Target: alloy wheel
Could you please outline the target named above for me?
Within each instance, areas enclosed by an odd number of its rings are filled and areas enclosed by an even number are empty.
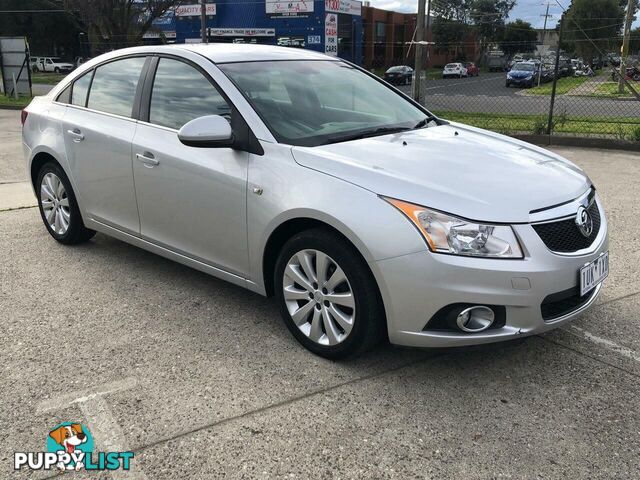
[[[58,235],[64,235],[67,231],[70,224],[71,216],[68,196],[63,183],[59,177],[53,173],[49,172],[43,177],[40,190],[40,201],[46,222],[54,233]]]
[[[344,271],[331,257],[317,250],[307,249],[298,252],[288,261],[284,271],[282,288],[286,307],[293,321],[300,331],[311,340],[321,345],[330,346],[336,345],[346,340],[353,328],[356,314],[354,293]]]

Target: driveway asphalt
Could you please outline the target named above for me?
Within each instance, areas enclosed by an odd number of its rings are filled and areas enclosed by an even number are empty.
[[[160,479],[189,478],[351,478],[510,479],[568,478],[637,479],[640,450],[640,269],[639,230],[640,164],[635,153],[554,148],[587,170],[603,198],[610,224],[611,273],[595,308],[566,328],[514,342],[473,348],[431,351],[384,346],[356,360],[338,363],[317,358],[301,348],[284,327],[273,301],[100,234],[91,242],[75,247],[60,246],[47,235],[35,207],[0,212],[0,327],[4,341],[0,356],[0,426],[7,434],[0,444],[0,478],[47,478],[56,474],[12,471],[14,451],[43,451],[48,432],[61,421],[79,421],[92,430],[99,450],[121,449],[135,452],[130,473],[113,473],[113,478]],[[26,181],[19,150],[19,136],[5,133],[17,119],[7,115],[0,120],[0,181]],[[107,474],[81,474],[72,478],[112,478]]]

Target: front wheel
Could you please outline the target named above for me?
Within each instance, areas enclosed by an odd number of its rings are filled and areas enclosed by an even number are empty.
[[[55,73],[58,74],[60,73],[60,69],[56,67],[54,70]]]
[[[276,263],[275,276],[275,292],[285,324],[297,340],[310,351],[325,358],[338,359],[357,355],[370,349],[380,340],[385,322],[384,312],[376,283],[365,262],[351,244],[338,235],[321,228],[300,232],[289,240],[283,248]]]
[[[51,236],[60,243],[69,245],[83,242],[88,240],[94,236],[96,232],[88,229],[84,226],[75,196],[68,179],[61,167],[53,162],[49,162],[42,167],[37,178],[36,189],[40,214],[45,225]]]

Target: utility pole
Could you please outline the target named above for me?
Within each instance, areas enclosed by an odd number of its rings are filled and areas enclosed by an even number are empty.
[[[629,52],[630,34],[632,21],[633,21],[635,2],[634,0],[628,0],[625,23],[623,41],[621,51],[620,65],[618,85],[618,92],[622,94],[624,91],[624,84],[625,86],[624,78],[626,75],[626,66]]]
[[[427,46],[427,63],[425,66],[425,78],[426,78],[428,66],[430,61],[430,53],[432,40],[433,39],[429,40],[429,34],[431,31],[431,24],[430,20],[431,10],[431,0],[427,0],[426,28],[424,36],[425,40],[429,42]]]
[[[544,23],[544,24],[542,36],[542,46],[544,49],[544,43],[546,35],[547,23],[548,18],[552,16],[554,16],[549,14],[549,9],[550,3],[547,3],[546,8],[546,12],[544,15],[540,15],[545,18]],[[540,65],[538,75],[538,85],[539,87],[541,83],[542,65],[543,67],[542,60],[542,54],[540,60]]]
[[[413,97],[417,102],[421,102],[421,82],[423,66],[423,48],[425,20],[426,0],[418,0],[417,26],[416,30],[415,47],[415,78],[413,82]]]
[[[207,14],[206,10],[207,8],[206,4],[206,0],[201,0],[201,33],[202,43],[208,43],[207,26]]]

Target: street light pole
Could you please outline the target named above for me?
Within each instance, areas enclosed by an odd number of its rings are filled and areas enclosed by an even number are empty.
[[[202,43],[208,43],[207,26],[206,4],[206,0],[201,0],[201,33]]]
[[[413,84],[413,99],[420,103],[421,98],[421,81],[423,66],[423,48],[424,34],[425,20],[426,0],[418,0],[418,6],[417,23],[415,43],[415,70],[414,68],[415,77]]]

